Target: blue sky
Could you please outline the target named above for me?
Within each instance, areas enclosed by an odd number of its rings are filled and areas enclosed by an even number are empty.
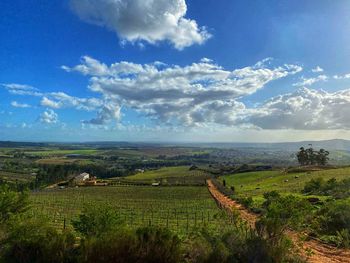
[[[233,0],[134,0],[81,0],[21,1],[13,0],[0,2],[0,140],[51,141],[108,141],[290,141],[311,139],[350,138],[350,88],[350,5],[348,1],[315,0],[301,1],[271,0],[243,1]]]

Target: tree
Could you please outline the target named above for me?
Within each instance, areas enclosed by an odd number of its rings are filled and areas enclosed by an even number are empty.
[[[29,202],[28,199],[28,194],[25,192],[18,192],[11,190],[9,186],[3,184],[0,188],[0,223],[5,223],[14,215],[22,213],[28,209]]]
[[[317,162],[320,165],[326,165],[329,159],[328,154],[329,156],[329,152],[323,149],[320,149],[316,156]]]
[[[313,150],[312,145],[310,145],[310,148],[306,149],[307,157],[307,164],[310,165],[315,165],[316,163],[316,155],[314,149]]]
[[[299,164],[303,166],[308,164],[308,155],[305,149],[303,148],[305,147],[301,147],[298,153],[297,152],[297,157]]]
[[[324,149],[320,149],[319,151],[315,151],[312,147],[312,145],[309,146],[311,147],[306,149],[303,147],[300,148],[298,154],[297,152],[297,157],[298,161],[301,166],[310,165],[326,165],[329,159],[328,154],[329,156],[329,152]]]

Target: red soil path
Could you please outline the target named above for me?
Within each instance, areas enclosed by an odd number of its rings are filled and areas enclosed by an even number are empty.
[[[311,251],[311,256],[308,257],[308,262],[313,263],[350,263],[350,250],[343,249],[339,249],[331,246],[328,246],[316,240],[303,241],[301,246],[303,251]],[[211,180],[207,180],[208,189],[211,194],[219,206],[223,209],[230,211],[234,210],[238,211],[242,219],[246,221],[253,228],[258,218],[258,215],[252,213],[243,207],[242,205],[226,196],[219,191],[212,182]],[[288,232],[287,235],[297,244],[301,243],[299,234],[294,232]]]

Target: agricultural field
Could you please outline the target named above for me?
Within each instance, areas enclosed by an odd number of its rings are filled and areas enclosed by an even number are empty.
[[[7,182],[12,183],[17,183],[15,182],[22,183],[26,183],[31,181],[35,179],[35,178],[36,177],[26,173],[19,173],[3,171],[0,171],[0,179]]]
[[[33,206],[29,212],[36,216],[43,216],[48,217],[57,228],[71,227],[71,220],[77,217],[82,210],[91,206],[98,207],[106,206],[108,208],[117,210],[121,218],[130,226],[139,226],[156,225],[170,228],[179,232],[185,232],[200,227],[204,227],[213,231],[218,231],[228,226],[229,218],[222,214],[222,212],[217,206],[206,187],[192,187],[188,186],[168,187],[132,186],[113,186],[109,187],[87,187],[47,190],[32,193],[30,197]]]
[[[209,174],[203,170],[197,169],[190,170],[191,166],[179,166],[177,167],[164,167],[159,169],[142,172],[138,172],[137,174],[125,177],[124,181],[135,182],[140,182],[147,183],[158,182],[164,185],[176,185],[183,184],[181,185],[190,184],[205,184],[205,179],[208,178]]]
[[[84,149],[72,150],[52,149],[48,148],[50,149],[44,150],[39,150],[25,151],[24,153],[28,155],[41,156],[45,157],[46,156],[57,156],[72,155],[76,154],[77,155],[89,155],[100,154],[104,152],[96,149]]]
[[[236,194],[239,196],[262,196],[263,193],[269,191],[277,191],[283,193],[300,193],[306,183],[312,179],[321,178],[328,180],[332,178],[339,180],[350,178],[350,167],[344,167],[346,168],[328,169],[316,171],[294,172],[286,172],[286,170],[263,171],[243,173],[223,176],[219,179],[225,180],[228,187],[234,186]]]

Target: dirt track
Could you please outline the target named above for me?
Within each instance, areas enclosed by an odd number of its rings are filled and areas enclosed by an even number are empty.
[[[303,250],[310,250],[313,254],[308,258],[308,262],[313,263],[350,263],[350,250],[340,249],[334,247],[328,246],[324,244],[314,240],[310,240],[302,243]],[[224,195],[215,187],[211,180],[207,180],[207,185],[210,192],[213,197],[217,203],[220,207],[229,211],[236,210],[238,211],[242,219],[248,222],[251,227],[254,227],[258,216],[250,212],[241,205],[235,201]],[[288,235],[294,242],[299,243],[298,241],[300,240],[298,233],[293,232],[289,232]]]

